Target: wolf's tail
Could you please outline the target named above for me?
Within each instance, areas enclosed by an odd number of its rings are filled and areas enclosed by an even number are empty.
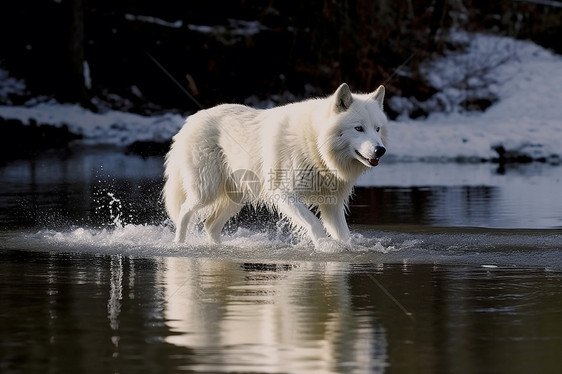
[[[182,185],[180,169],[173,161],[169,154],[165,164],[165,177],[166,181],[162,193],[168,215],[177,226],[181,206],[186,201],[186,195]]]

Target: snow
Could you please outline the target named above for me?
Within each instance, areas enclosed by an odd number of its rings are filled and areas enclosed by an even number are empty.
[[[145,141],[164,142],[169,141],[181,127],[186,119],[176,114],[167,114],[159,116],[144,116],[136,114],[117,111],[108,111],[104,113],[95,113],[78,105],[66,104],[60,104],[54,101],[40,103],[31,107],[21,106],[0,106],[0,117],[7,119],[17,119],[28,125],[33,120],[39,124],[45,124],[57,127],[67,126],[69,131],[82,136],[84,144],[93,145],[107,145],[126,146],[138,141]]]
[[[25,93],[26,88],[25,83],[21,80],[16,79],[9,76],[8,72],[0,68],[0,101],[6,103],[11,104],[10,95],[21,95]],[[0,112],[0,116],[2,116],[2,112]]]
[[[183,22],[180,20],[173,22],[169,22],[156,17],[139,15],[125,14],[125,19],[129,21],[136,21],[155,24],[161,26],[173,28],[180,28],[183,26]]]
[[[198,25],[188,24],[187,26],[189,30],[197,32],[206,34],[210,33],[221,34],[228,34],[236,36],[250,36],[255,35],[265,29],[263,25],[257,21],[247,21],[243,20],[229,19],[228,22],[228,27],[221,25],[212,26],[202,25]]]
[[[562,141],[562,107],[560,103],[562,96],[562,56],[556,55],[533,43],[501,37],[477,34],[472,36],[467,53],[451,55],[435,61],[425,67],[427,78],[446,100],[446,112],[435,113],[422,121],[405,120],[390,123],[392,143],[388,151],[400,159],[412,160],[427,159],[470,159],[498,157],[493,147],[501,145],[507,150],[514,151],[534,158],[543,157],[561,156],[560,145]],[[500,99],[483,113],[458,112],[458,103],[464,99],[464,91],[483,87]]]
[[[556,55],[531,42],[480,34],[457,34],[457,38],[466,40],[469,45],[463,53],[457,52],[431,62],[424,67],[428,81],[441,90],[436,99],[446,104],[445,112],[433,114],[423,120],[402,119],[389,122],[390,138],[388,157],[398,161],[440,161],[488,159],[499,156],[493,148],[497,146],[536,158],[542,157],[560,159],[562,139],[562,56]],[[126,146],[138,141],[150,141],[163,142],[170,140],[186,120],[177,114],[146,116],[116,111],[95,113],[76,105],[60,104],[53,101],[16,106],[10,105],[9,95],[26,90],[24,83],[9,77],[6,71],[0,70],[0,101],[9,105],[0,105],[0,117],[7,119],[16,119],[28,125],[33,120],[38,123],[60,127],[66,125],[71,132],[81,135],[85,144],[109,144]],[[463,112],[457,109],[459,101],[472,89],[484,89],[496,96],[499,100],[484,112]],[[237,22],[235,26],[247,33],[255,32],[257,26],[251,23],[243,24]],[[407,109],[407,98],[394,98]]]
[[[85,59],[83,62],[83,68],[84,82],[87,89],[91,89],[92,87],[91,82],[92,84],[91,78],[89,65],[87,61]]]

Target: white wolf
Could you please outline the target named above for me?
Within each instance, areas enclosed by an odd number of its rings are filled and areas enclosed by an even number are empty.
[[[245,203],[265,206],[280,213],[302,234],[307,234],[316,247],[328,234],[335,240],[349,241],[350,233],[344,215],[356,179],[366,170],[377,165],[386,151],[387,133],[387,119],[383,112],[384,86],[369,94],[353,94],[345,82],[330,97],[304,101],[264,110],[259,110],[241,105],[220,105],[188,117],[182,129],[174,136],[172,145],[165,162],[165,183],[163,194],[167,211],[176,227],[175,242],[184,242],[189,224],[197,220],[204,220],[204,228],[211,240],[218,243],[223,226],[233,216],[237,214]],[[312,209],[320,212],[319,219]]]

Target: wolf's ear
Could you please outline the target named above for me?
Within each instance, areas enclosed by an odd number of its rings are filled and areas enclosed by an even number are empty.
[[[385,94],[385,89],[383,85],[381,85],[369,96],[370,98],[371,99],[377,101],[381,109],[382,111],[383,109],[383,102]]]
[[[339,113],[346,111],[350,107],[353,102],[353,98],[349,87],[346,83],[342,83],[336,91],[334,95],[334,112]]]

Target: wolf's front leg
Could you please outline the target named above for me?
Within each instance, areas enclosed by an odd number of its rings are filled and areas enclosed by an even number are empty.
[[[312,240],[315,246],[318,247],[320,239],[326,238],[327,236],[323,226],[319,219],[300,201],[296,195],[284,195],[277,201],[276,206],[279,212],[290,220],[291,222],[304,230]]]
[[[346,242],[350,241],[350,232],[346,220],[345,216],[345,212],[343,204],[327,204],[319,206],[322,221],[326,230],[332,238]]]

